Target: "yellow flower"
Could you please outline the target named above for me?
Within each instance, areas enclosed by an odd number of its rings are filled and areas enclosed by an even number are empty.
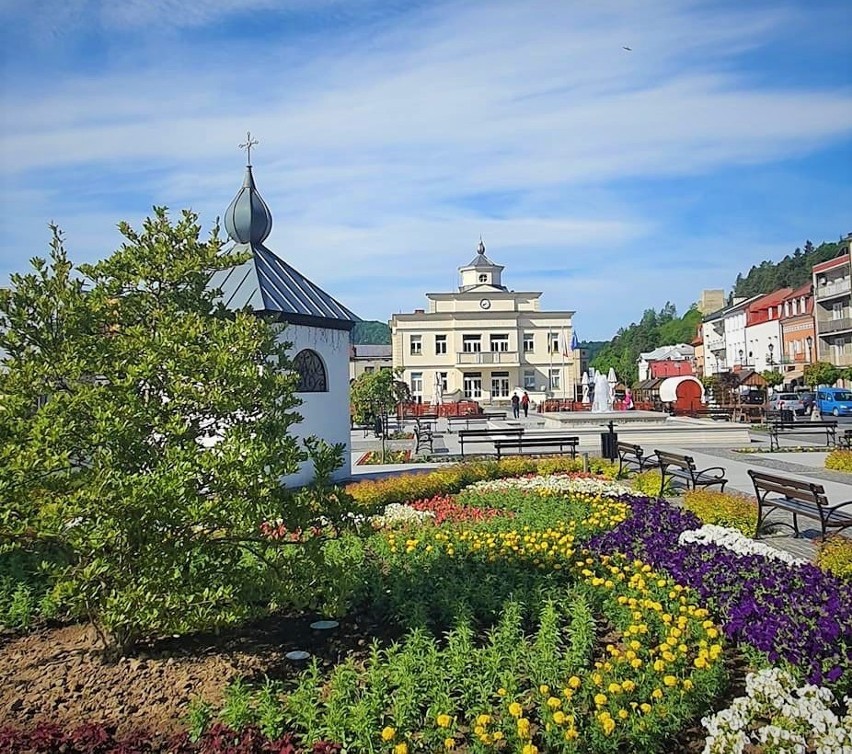
[[[506,689],[502,687],[498,689],[497,694],[502,697],[507,695],[507,693],[508,693]]]
[[[629,712],[628,714],[627,710],[622,708],[618,710],[617,716],[621,719],[627,719]]]
[[[698,656],[700,657],[696,657],[693,663],[696,668],[701,669],[705,668],[707,666],[707,662],[704,657]]]
[[[395,745],[393,750],[394,754],[408,754],[408,748],[407,743],[402,742]]]
[[[664,684],[669,687],[677,685],[678,679],[674,676],[670,675],[666,675],[663,679]]]
[[[636,686],[635,682],[629,679],[625,679],[627,680],[622,681],[621,686],[625,692],[629,693],[635,690]]]
[[[565,713],[558,709],[554,714],[553,718],[555,723],[558,725],[562,725],[565,721],[566,717]]]
[[[643,713],[647,713],[651,711],[652,708],[650,704],[646,703],[641,703],[640,708]]]
[[[442,728],[446,728],[450,726],[452,719],[450,715],[446,714],[439,714],[436,719],[437,725]]]
[[[557,709],[561,706],[562,702],[559,698],[550,696],[547,700],[547,705],[552,709]]]
[[[619,694],[622,690],[622,684],[615,682],[613,682],[608,685],[607,690],[612,694]]]
[[[381,730],[381,737],[383,741],[388,741],[392,740],[395,736],[396,732],[395,728],[387,726]]]
[[[569,741],[573,740],[577,738],[579,734],[575,728],[571,728],[564,733],[565,740]]]
[[[450,750],[454,749],[456,744],[455,739],[451,737],[449,737],[444,740],[444,745],[445,749]]]
[[[524,718],[519,718],[517,721],[517,733],[520,738],[528,738],[530,733],[530,724],[528,719]]]
[[[600,715],[598,719],[602,729],[605,735],[610,735],[614,729],[616,725],[614,720],[608,715]]]
[[[543,684],[539,686],[539,692],[543,695],[548,695],[550,690],[548,686]]]
[[[512,702],[508,708],[509,712],[513,717],[518,718],[523,714],[523,708],[521,704],[517,702]]]
[[[693,682],[689,679],[685,679],[682,683],[684,690],[688,691],[692,689],[693,687]]]
[[[529,743],[524,746],[522,750],[522,754],[538,754],[538,749],[533,743]]]
[[[495,742],[503,739],[504,735],[502,731],[495,731],[492,736],[493,741]]]
[[[653,690],[651,694],[652,698],[657,699],[661,699],[663,695],[663,693],[661,689],[657,688]]]
[[[477,724],[482,726],[486,726],[490,723],[492,719],[490,715],[486,714],[480,714],[476,719]]]
[[[599,693],[594,696],[594,700],[595,704],[599,706],[603,706],[607,701],[607,696],[601,693]]]

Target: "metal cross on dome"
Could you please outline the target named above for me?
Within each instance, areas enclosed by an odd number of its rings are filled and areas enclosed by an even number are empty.
[[[247,131],[247,137],[246,142],[239,145],[239,148],[246,150],[247,154],[247,166],[251,167],[251,147],[259,144],[259,141],[255,139],[252,139],[250,131]]]

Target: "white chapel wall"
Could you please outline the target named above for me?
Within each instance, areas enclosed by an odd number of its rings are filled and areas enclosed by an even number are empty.
[[[292,359],[300,351],[306,348],[312,349],[319,355],[325,365],[329,392],[296,393],[303,403],[295,409],[304,419],[290,426],[289,431],[299,439],[312,435],[322,438],[331,444],[343,443],[345,447],[343,465],[335,474],[336,480],[343,480],[351,476],[351,459],[349,401],[349,331],[312,327],[290,324],[283,331],[280,339],[293,344],[287,355]],[[310,482],[313,477],[313,464],[309,461],[302,465],[298,472],[282,479],[287,487],[301,486]]]

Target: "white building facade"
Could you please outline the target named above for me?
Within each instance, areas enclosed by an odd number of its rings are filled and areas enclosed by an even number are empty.
[[[463,399],[499,404],[508,403],[514,389],[525,389],[535,402],[549,397],[575,399],[580,382],[580,354],[573,331],[573,311],[542,311],[540,305],[541,292],[512,292],[502,282],[503,266],[494,263],[486,256],[484,244],[480,241],[477,255],[469,264],[459,268],[460,284],[456,292],[426,294],[428,308],[393,316],[391,323],[394,369],[402,369],[402,379],[409,385],[414,401],[435,403]]]

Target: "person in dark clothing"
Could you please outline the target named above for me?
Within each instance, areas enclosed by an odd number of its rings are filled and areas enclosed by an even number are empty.
[[[530,400],[527,392],[525,390],[520,402],[520,404],[523,410],[525,418],[528,417],[528,413],[530,402]]]
[[[513,414],[514,418],[519,418],[519,412],[520,400],[517,394],[513,394],[511,399],[512,409]]]

